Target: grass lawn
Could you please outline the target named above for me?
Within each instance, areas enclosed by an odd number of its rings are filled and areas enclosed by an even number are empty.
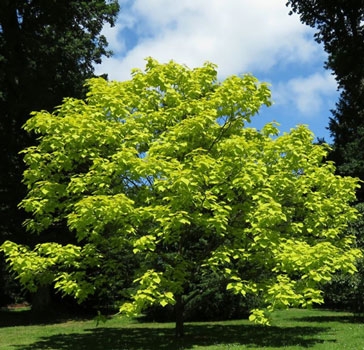
[[[186,336],[182,339],[174,340],[174,323],[140,323],[134,320],[118,317],[96,327],[95,320],[69,320],[58,318],[35,320],[32,316],[30,310],[16,311],[0,311],[0,350],[113,350],[120,349],[129,350],[148,350],[207,349],[211,350],[230,349],[303,349],[343,349],[364,350],[364,319],[357,319],[349,313],[318,310],[292,310],[275,312],[272,327],[265,327],[254,325],[245,320],[219,322],[189,323],[185,325]]]

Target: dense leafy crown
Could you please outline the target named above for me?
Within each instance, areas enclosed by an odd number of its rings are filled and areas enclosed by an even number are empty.
[[[260,131],[245,126],[263,104],[270,105],[270,90],[250,75],[229,77],[219,84],[215,65],[207,63],[201,68],[191,69],[173,62],[161,64],[149,57],[145,71],[133,70],[131,80],[123,82],[108,82],[102,79],[91,79],[88,83],[87,101],[68,99],[52,113],[36,111],[25,126],[26,130],[39,135],[39,144],[23,151],[27,169],[23,175],[29,193],[20,205],[34,215],[26,224],[30,231],[41,232],[65,220],[80,244],[63,246],[53,243],[38,244],[33,251],[8,241],[2,247],[21,281],[30,289],[41,283],[55,282],[55,287],[82,300],[94,292],[110,252],[119,252],[127,245],[141,258],[130,303],[124,303],[120,310],[129,314],[137,313],[150,304],[174,304],[176,296],[184,295],[193,275],[212,269],[226,277],[228,290],[245,295],[251,293],[259,295],[269,309],[294,305],[307,306],[322,300],[319,286],[337,270],[355,271],[354,262],[361,252],[351,248],[354,239],[343,233],[349,220],[355,218],[357,212],[348,205],[355,195],[356,179],[335,176],[333,165],[322,161],[328,149],[312,143],[313,134],[303,125],[279,137],[275,124],[268,124]],[[253,310],[251,320],[267,322],[262,310]],[[92,279],[86,274],[91,268],[100,270],[100,276]]]
[[[95,0],[90,1],[42,0],[3,0],[0,5],[0,66],[2,70],[0,74],[0,80],[2,84],[0,92],[0,100],[8,101],[21,96],[32,106],[30,98],[36,99],[34,105],[43,105],[39,100],[39,95],[42,95],[44,108],[50,108],[49,103],[53,102],[51,94],[58,94],[62,92],[68,96],[73,96],[74,91],[78,92],[85,79],[90,77],[94,71],[94,63],[100,63],[103,55],[111,54],[106,50],[107,42],[101,31],[105,23],[114,24],[119,5],[116,0],[107,1]],[[13,96],[16,91],[19,95]]]

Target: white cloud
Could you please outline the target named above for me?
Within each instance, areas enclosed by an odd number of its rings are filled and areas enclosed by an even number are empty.
[[[110,48],[119,54],[110,59],[105,59],[102,65],[96,67],[96,74],[107,73],[111,79],[124,80],[130,78],[130,70],[135,67],[144,68],[144,57],[151,56],[163,62],[174,60],[192,67],[199,66],[205,61],[211,61],[218,64],[220,77],[245,72],[267,72],[282,62],[305,62],[321,60],[322,49],[312,39],[312,30],[301,24],[297,16],[289,16],[284,0],[185,0],[181,1],[159,0],[135,0],[131,4],[122,6],[116,29],[106,29],[106,35],[110,43]],[[138,36],[132,48],[126,46],[125,28]]]
[[[325,103],[337,97],[337,84],[334,77],[330,72],[325,71],[321,73],[316,73],[306,77],[302,77],[294,78],[286,82],[277,84],[276,89],[273,85],[273,92],[272,90],[273,99],[277,105],[293,105],[295,109],[299,111],[303,116],[308,117],[313,116],[318,113],[323,109]]]
[[[109,45],[108,48],[112,50],[114,54],[116,54],[122,52],[126,49],[125,42],[124,40],[119,38],[120,26],[116,26],[112,27],[108,25],[103,28],[103,32],[102,33],[107,39]],[[108,59],[103,59],[106,60]]]

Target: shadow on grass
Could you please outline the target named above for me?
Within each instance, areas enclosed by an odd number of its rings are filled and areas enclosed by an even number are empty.
[[[318,338],[322,332],[327,332],[328,328],[318,327],[266,327],[251,325],[212,325],[188,324],[185,328],[186,336],[181,339],[175,339],[173,328],[151,328],[143,326],[133,326],[133,328],[101,328],[87,329],[84,333],[62,334],[45,337],[34,343],[26,346],[22,345],[14,346],[14,349],[29,350],[43,350],[47,349],[68,350],[102,350],[106,349],[149,350],[161,349],[166,350],[191,349],[195,346],[208,346],[221,344],[230,345],[245,345],[253,348],[272,347],[299,346],[306,349],[324,341]]]
[[[42,314],[35,313],[30,310],[18,310],[20,311],[2,309],[0,312],[0,328],[19,326],[38,325],[53,324],[62,323],[71,319],[74,320],[85,320],[92,319],[96,316],[76,314],[78,315],[57,311],[52,310]]]
[[[314,316],[291,318],[291,320],[295,322],[326,323],[334,322],[343,323],[364,323],[364,318],[363,316],[347,315],[332,315],[334,316],[327,315],[323,315],[321,316]]]

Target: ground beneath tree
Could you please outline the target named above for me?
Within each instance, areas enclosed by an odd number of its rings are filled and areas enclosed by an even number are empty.
[[[12,311],[10,310],[15,310],[25,308],[27,308],[31,306],[32,305],[27,302],[23,302],[21,303],[17,303],[9,304],[5,306],[0,308],[0,310],[6,311],[7,310]]]

